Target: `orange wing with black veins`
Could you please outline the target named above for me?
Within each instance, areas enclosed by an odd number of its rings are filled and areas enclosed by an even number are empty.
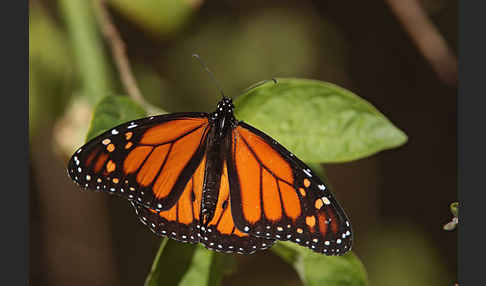
[[[116,127],[102,134],[89,142],[75,153],[69,162],[68,171],[73,180],[83,187],[119,195],[155,211],[168,211],[176,204],[183,193],[190,179],[201,162],[204,155],[207,135],[210,128],[206,113],[183,113],[151,117],[137,120]]]
[[[231,202],[229,182],[226,161],[223,166],[223,167],[219,192],[215,212],[213,217],[206,227],[200,227],[201,241],[207,248],[230,253],[235,252],[242,254],[250,254],[258,250],[268,249],[276,240],[252,236],[239,230],[235,225],[233,218],[232,204]]]
[[[200,239],[200,235],[198,230],[201,201],[203,185],[206,159],[203,158],[193,175],[187,183],[177,203],[168,210],[164,211],[158,211],[133,202],[131,202],[141,222],[147,226],[156,234],[160,236],[166,236],[184,242],[197,243]]]
[[[232,211],[236,228],[253,236],[282,240],[289,240],[310,248],[315,251],[332,255],[341,255],[350,249],[352,242],[351,227],[346,215],[324,183],[302,162],[277,142],[262,132],[244,123],[240,122],[238,127],[234,129],[232,137],[231,156],[228,165],[229,177],[231,189],[230,193]]]

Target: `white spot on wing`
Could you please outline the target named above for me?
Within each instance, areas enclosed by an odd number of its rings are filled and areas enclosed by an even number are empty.
[[[324,204],[329,205],[331,203],[329,199],[326,197],[324,196],[321,198],[324,203]]]
[[[133,122],[131,122],[129,126],[126,128],[130,129],[139,126]]]
[[[311,171],[308,169],[303,169],[303,171],[308,177],[312,177]]]
[[[119,133],[116,129],[114,129],[110,132],[114,135],[115,135]]]

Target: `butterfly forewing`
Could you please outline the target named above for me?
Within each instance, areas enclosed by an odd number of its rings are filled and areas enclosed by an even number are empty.
[[[120,125],[98,136],[76,151],[69,162],[68,167],[68,172],[72,179],[82,187],[117,194],[144,206],[158,211],[163,210],[169,210],[177,201],[183,192],[184,188],[203,158],[207,133],[209,129],[207,114],[203,113],[180,113],[151,117],[137,120]]]
[[[255,236],[283,240],[290,240],[318,252],[334,255],[342,254],[350,249],[352,244],[352,232],[348,218],[331,193],[319,178],[304,164],[282,146],[262,132],[244,123],[240,122],[238,127],[234,129],[228,170],[230,179],[232,204],[236,226],[244,232]]]

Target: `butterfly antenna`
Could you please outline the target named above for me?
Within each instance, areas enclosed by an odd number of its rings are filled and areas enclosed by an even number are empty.
[[[243,90],[243,93],[245,93],[249,91],[250,90],[265,84],[271,81],[272,81],[276,84],[278,83],[277,79],[273,78],[265,80],[264,80],[254,84],[247,88]]]
[[[209,69],[205,63],[198,54],[192,54],[192,57],[196,58],[202,67],[209,75],[217,87],[223,98],[225,97],[224,93],[221,87],[211,71]]]

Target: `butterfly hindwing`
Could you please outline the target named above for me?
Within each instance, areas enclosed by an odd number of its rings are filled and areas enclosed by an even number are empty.
[[[96,137],[75,152],[68,164],[68,172],[72,179],[82,187],[117,194],[144,206],[158,211],[169,210],[177,201],[181,195],[188,181],[201,161],[204,154],[206,137],[210,128],[206,113],[176,113],[172,114],[144,118],[120,125]]]
[[[132,204],[136,212],[142,223],[149,227],[154,233],[160,236],[166,236],[182,242],[196,243],[199,242],[209,249],[229,253],[249,254],[259,250],[269,248],[276,240],[251,236],[238,230],[235,226],[232,216],[229,194],[229,188],[226,164],[224,165],[221,176],[221,180],[218,198],[214,215],[212,220],[205,227],[201,224],[199,216],[204,177],[205,159],[204,159],[186,186],[183,193],[176,204],[168,211],[157,212],[134,202]]]
[[[230,189],[226,162],[224,162],[221,177],[216,206],[213,217],[208,223],[206,227],[201,227],[201,241],[207,248],[230,253],[235,252],[242,254],[250,254],[258,250],[268,249],[276,240],[251,236],[241,231],[236,227],[233,219],[234,215],[233,214],[230,193]]]
[[[202,192],[204,180],[204,174],[206,167],[206,158],[204,157],[201,161],[191,177],[186,184],[182,193],[177,202],[169,210],[163,211],[157,211],[132,201],[132,204],[141,222],[151,229],[154,233],[160,236],[166,236],[182,242],[186,242],[195,243],[199,242],[200,235],[198,233],[197,228],[200,224],[200,211]]]
[[[352,244],[352,230],[346,215],[324,183],[302,162],[274,140],[260,131],[240,121],[238,126],[233,130],[231,151],[231,155],[228,165],[232,204],[236,226],[242,231],[251,235],[272,239],[289,240],[310,248],[315,251],[332,255],[339,255],[350,249]]]

